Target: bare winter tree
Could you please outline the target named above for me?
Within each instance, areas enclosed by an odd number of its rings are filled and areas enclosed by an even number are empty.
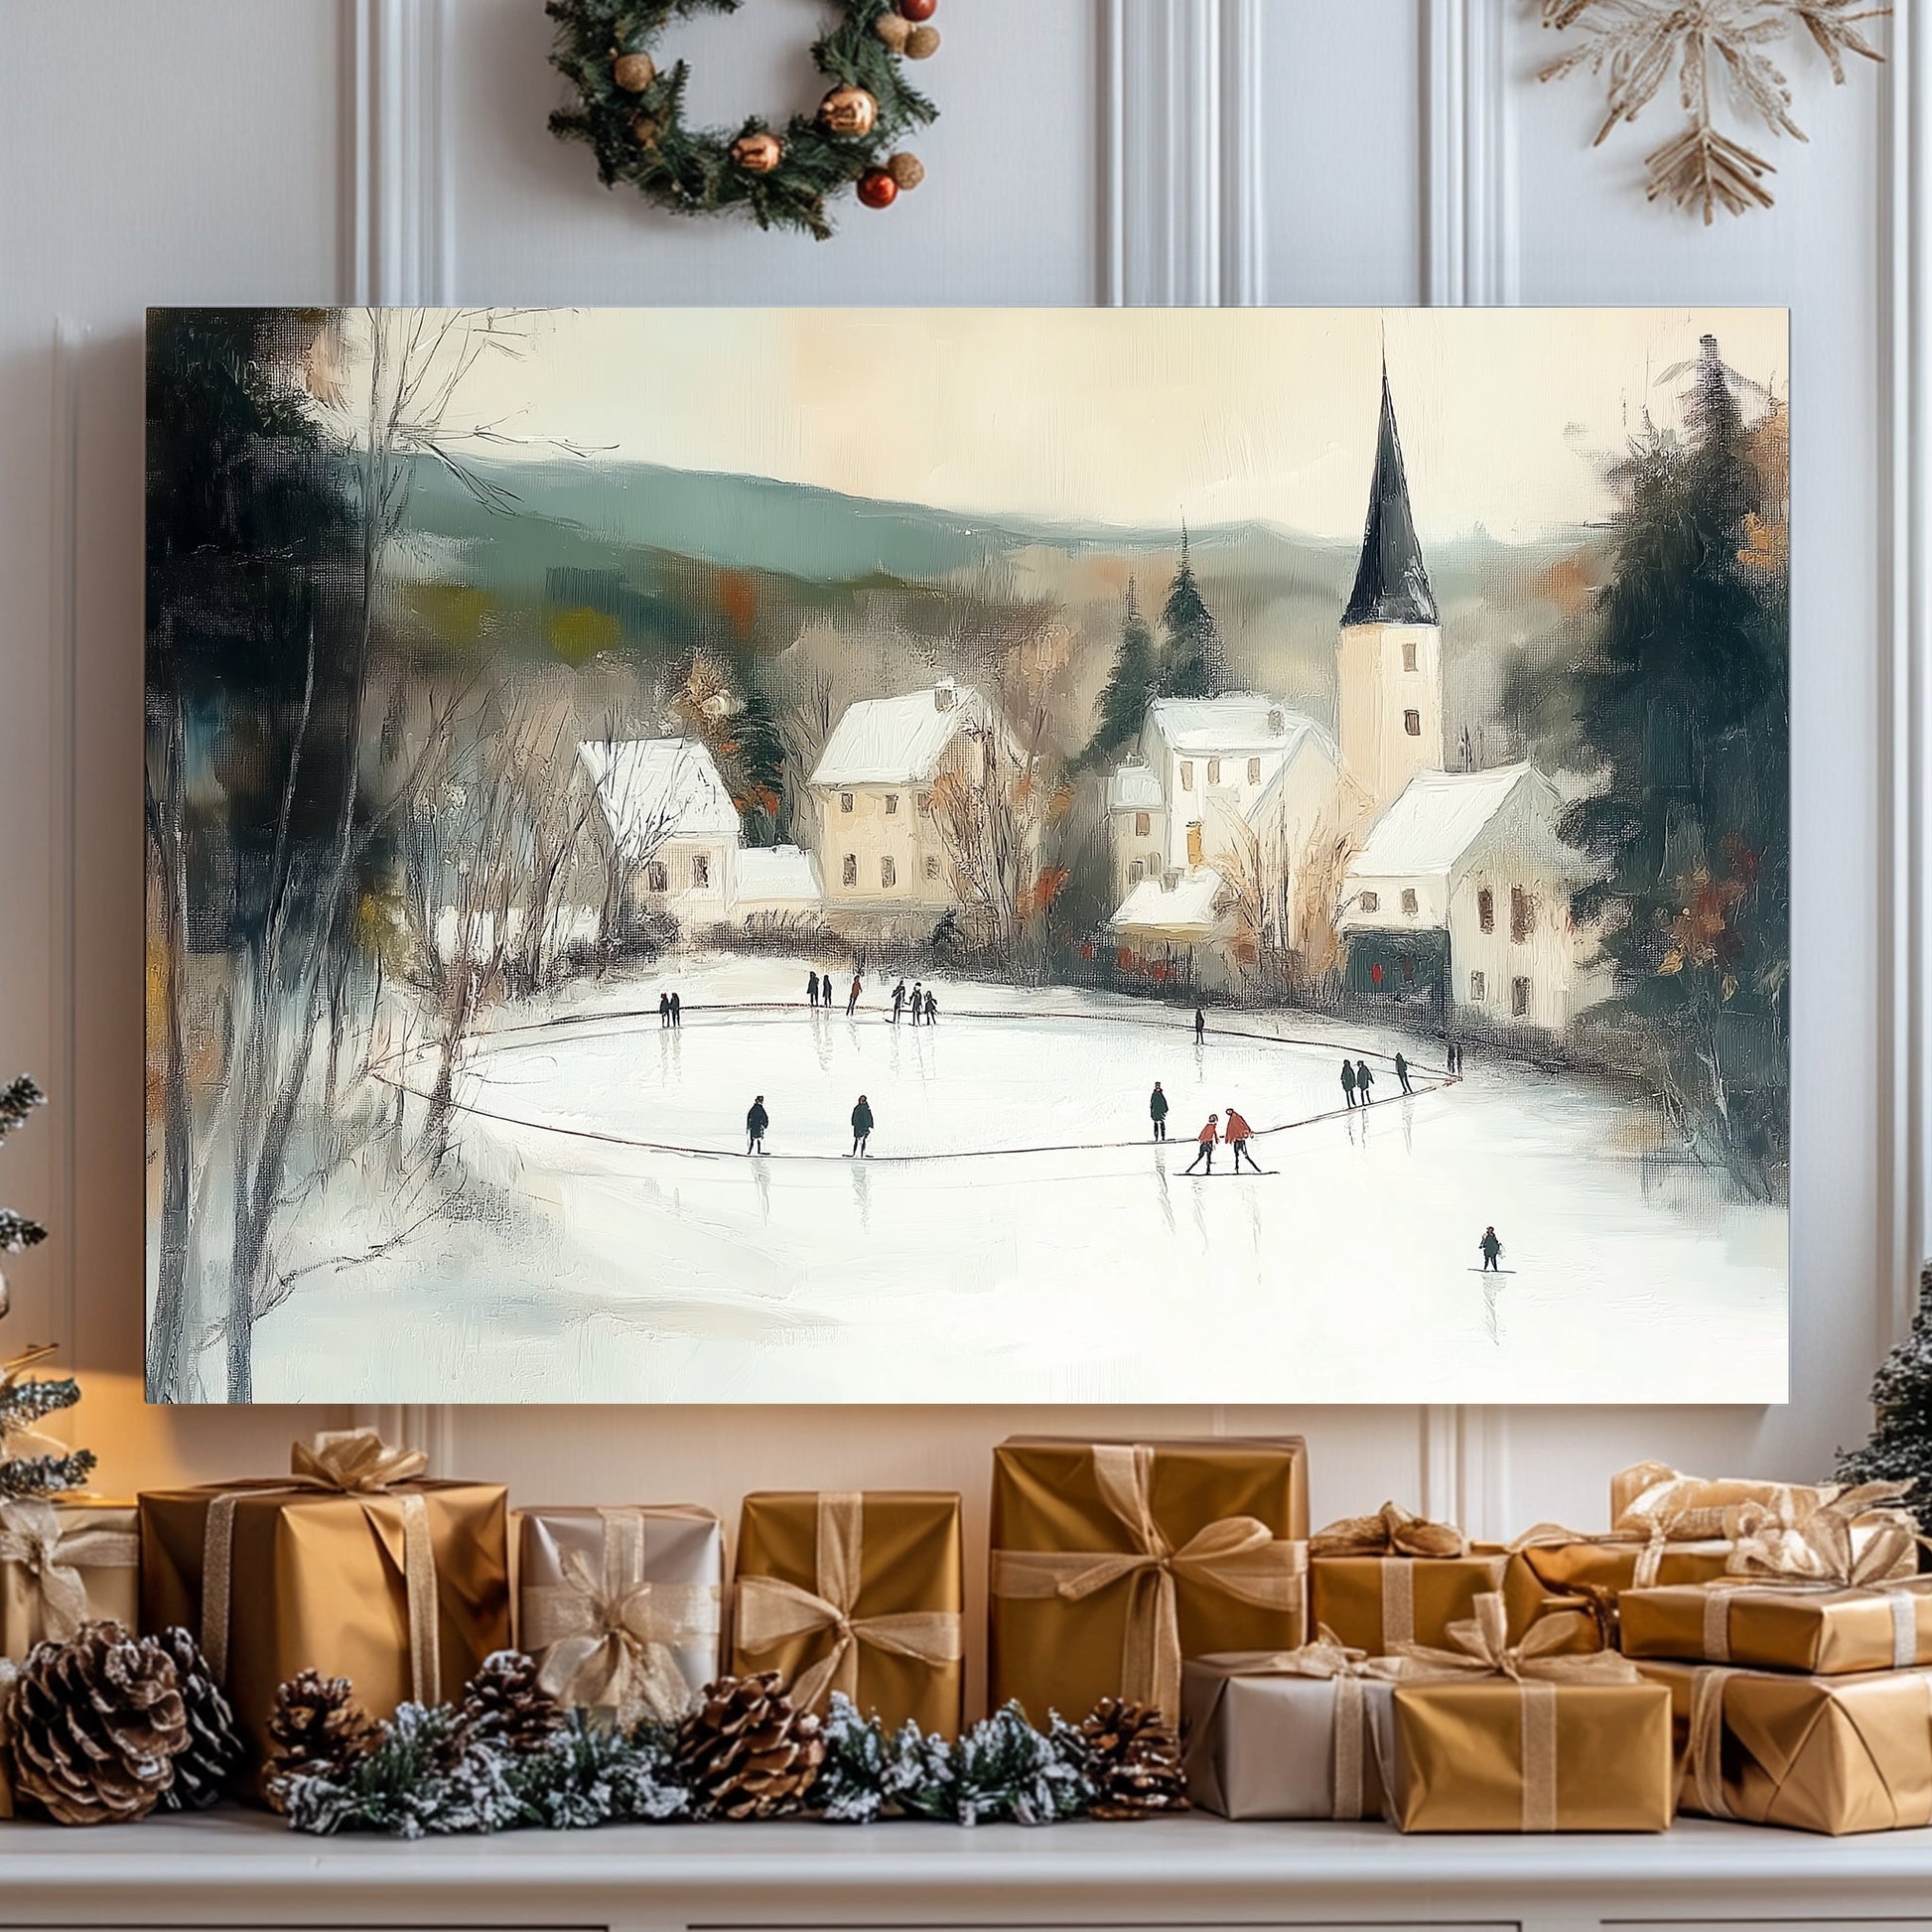
[[[1042,909],[1040,852],[1047,821],[1058,801],[1045,764],[1046,716],[1042,707],[1031,712],[1024,742],[1010,731],[997,708],[988,723],[971,725],[961,732],[932,785],[933,820],[945,845],[966,931],[1011,964],[1018,960],[1025,935]]]

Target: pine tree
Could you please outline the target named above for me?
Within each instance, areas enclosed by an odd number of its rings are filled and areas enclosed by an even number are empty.
[[[1160,677],[1160,694],[1179,698],[1207,698],[1219,695],[1231,686],[1225,653],[1217,623],[1202,598],[1191,564],[1189,542],[1184,528],[1181,555],[1162,613],[1164,643]]]
[[[1097,703],[1098,717],[1093,736],[1077,762],[1083,768],[1106,766],[1140,736],[1149,702],[1157,689],[1158,670],[1154,637],[1139,605],[1136,586],[1130,578],[1123,613],[1121,635],[1110,675]]]
[[[1906,1501],[1918,1517],[1922,1531],[1932,1524],[1932,1262],[1921,1270],[1919,1303],[1909,1334],[1889,1352],[1876,1373],[1869,1396],[1876,1414],[1872,1434],[1860,1449],[1840,1454],[1837,1476],[1848,1482],[1916,1479],[1916,1488]]]
[[[0,1090],[0,1145],[25,1122],[35,1108],[45,1103],[46,1096],[32,1077],[22,1074]],[[11,1209],[0,1208],[0,1254],[19,1254],[47,1238],[45,1226]],[[4,1275],[0,1275],[0,1317],[6,1313],[9,1300]]]

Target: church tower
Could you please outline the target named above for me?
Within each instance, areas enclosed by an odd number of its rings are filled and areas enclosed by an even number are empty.
[[[1377,447],[1360,561],[1340,629],[1338,732],[1345,765],[1379,811],[1395,797],[1416,771],[1445,769],[1441,623],[1415,529],[1385,359]]]

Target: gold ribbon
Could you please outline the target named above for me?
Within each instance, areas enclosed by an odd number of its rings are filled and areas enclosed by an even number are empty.
[[[1612,1494],[1625,1493],[1628,1498],[1616,1512],[1613,1530],[1649,1535],[1661,1528],[1671,1541],[1704,1541],[1725,1534],[1721,1526],[1727,1513],[1747,1501],[1766,1510],[1780,1522],[1797,1523],[1817,1509],[1843,1497],[1841,1485],[1812,1485],[1695,1477],[1662,1462],[1648,1461],[1633,1465],[1612,1479]]]
[[[1091,1452],[1098,1490],[1134,1543],[1132,1551],[1048,1552],[996,1550],[992,1554],[990,1588],[999,1597],[1081,1599],[1126,1579],[1130,1585],[1121,1661],[1122,1697],[1178,1717],[1182,1658],[1178,1628],[1176,1579],[1183,1578],[1259,1607],[1292,1611],[1303,1599],[1308,1545],[1276,1538],[1267,1525],[1254,1517],[1229,1517],[1209,1523],[1176,1551],[1154,1518],[1150,1486],[1156,1449],[1150,1445],[1094,1444]]]
[[[806,1633],[832,1632],[833,1641],[826,1655],[799,1675],[791,1686],[791,1697],[801,1709],[822,1710],[835,1690],[857,1703],[860,1644],[935,1667],[957,1661],[962,1655],[961,1615],[953,1610],[853,1615],[862,1587],[863,1496],[857,1492],[820,1492],[817,1501],[815,1592],[772,1576],[740,1577],[736,1587],[736,1638],[741,1649],[759,1652]]]
[[[1585,1532],[1547,1521],[1534,1526],[1507,1545],[1510,1554],[1577,1544],[1615,1549],[1632,1549],[1636,1553],[1630,1588],[1647,1588],[1657,1585],[1665,1556],[1671,1552],[1730,1556],[1734,1546],[1728,1531],[1734,1519],[1732,1510],[1685,1512],[1652,1522],[1648,1527],[1614,1529],[1608,1532]]]
[[[1737,1574],[1844,1588],[1868,1587],[1916,1575],[1919,1538],[1913,1518],[1898,1505],[1912,1486],[1911,1482],[1872,1482],[1844,1491],[1835,1500],[1794,1519],[1758,1504],[1742,1503],[1731,1514],[1735,1548],[1728,1569]]]
[[[1458,1558],[1467,1554],[1467,1540],[1459,1528],[1449,1524],[1431,1522],[1389,1500],[1375,1514],[1340,1519],[1315,1532],[1309,1544],[1310,1558],[1362,1557],[1395,1557],[1419,1559]]]
[[[421,1704],[435,1703],[440,1691],[441,1668],[436,1564],[424,1495],[397,1486],[422,1479],[429,1462],[424,1451],[390,1449],[373,1429],[319,1433],[312,1447],[297,1443],[291,1447],[291,1477],[287,1482],[221,1492],[211,1499],[205,1525],[202,1594],[202,1648],[216,1681],[226,1681],[233,1582],[232,1549],[235,1512],[242,1499],[331,1491],[359,1499],[371,1530],[381,1533],[376,1498],[396,1503],[402,1526],[406,1617],[410,1641],[412,1701]]]
[[[604,1527],[602,1575],[576,1549],[563,1554],[561,1585],[526,1586],[520,1594],[525,1648],[540,1659],[539,1684],[565,1704],[615,1710],[619,1724],[626,1728],[645,1714],[666,1724],[676,1722],[693,1703],[698,1688],[684,1678],[674,1648],[716,1639],[721,1628],[718,1586],[653,1582],[643,1574],[644,1515],[642,1510],[601,1510]]]
[[[82,1524],[64,1531],[55,1505],[41,1497],[0,1501],[0,1563],[19,1565],[34,1582],[45,1637],[66,1642],[86,1619],[88,1603],[86,1586],[78,1573],[80,1569],[133,1569],[139,1565],[140,1549],[138,1533]]]

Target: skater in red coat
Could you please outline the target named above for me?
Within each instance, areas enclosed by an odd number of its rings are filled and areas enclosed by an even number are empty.
[[[1227,1113],[1223,1136],[1225,1143],[1232,1149],[1234,1173],[1239,1173],[1244,1155],[1251,1172],[1260,1173],[1249,1145],[1254,1131],[1240,1113],[1231,1107]]]
[[[1211,1175],[1214,1149],[1218,1138],[1219,1114],[1211,1114],[1198,1135],[1197,1154],[1183,1173],[1191,1174],[1204,1161],[1206,1174]]]

